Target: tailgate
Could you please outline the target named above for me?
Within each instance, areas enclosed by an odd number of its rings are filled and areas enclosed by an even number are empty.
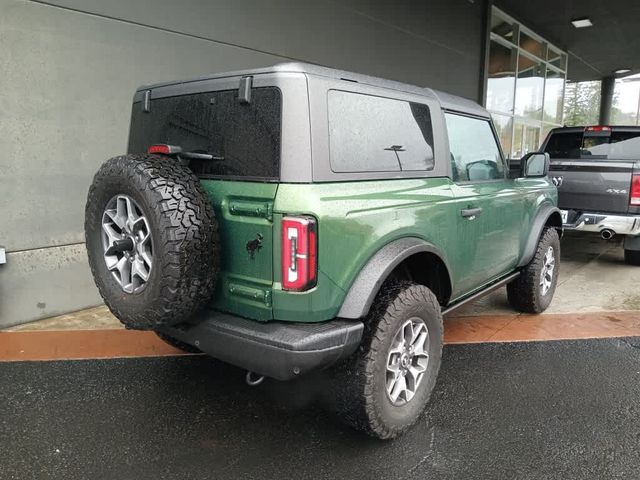
[[[241,316],[262,320],[272,320],[273,248],[273,206],[278,184],[266,183],[214,180],[201,179],[201,182],[211,201],[216,215],[221,248],[220,256],[221,262],[213,307],[217,309]]]
[[[558,187],[558,207],[564,210],[571,210],[614,213],[626,213],[629,208],[629,197],[634,161],[596,160],[571,160],[553,159],[551,163],[549,176]]]

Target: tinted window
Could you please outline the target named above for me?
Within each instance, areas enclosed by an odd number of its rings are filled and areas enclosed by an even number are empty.
[[[551,158],[579,158],[580,154],[579,150],[580,150],[582,142],[583,132],[564,132],[562,133],[553,133],[549,139],[545,148],[545,152],[549,153]]]
[[[505,167],[490,123],[486,120],[447,113],[445,116],[448,133],[453,177],[453,181],[479,181],[505,178]]]
[[[250,103],[240,103],[237,90],[210,92],[151,100],[150,112],[143,112],[140,104],[134,104],[129,142],[129,152],[134,153],[146,152],[150,144],[167,144],[179,146],[186,152],[208,153],[220,159],[211,161],[190,161],[197,173],[215,176],[275,179],[279,177],[280,140],[281,136],[281,91],[274,87],[253,88]]]
[[[595,160],[610,159],[640,159],[640,131],[629,132],[619,131],[608,133],[592,134],[580,132],[563,132],[555,133],[551,136],[545,149],[549,154],[551,158],[580,159],[586,160],[591,159]]]
[[[332,170],[336,172],[408,171],[429,170],[434,167],[433,136],[429,109],[426,105],[360,94],[337,91],[329,91],[329,118],[330,153]]]

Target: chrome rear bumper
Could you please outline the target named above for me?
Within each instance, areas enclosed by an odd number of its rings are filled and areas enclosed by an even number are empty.
[[[618,235],[640,235],[640,216],[636,215],[616,215],[584,212],[572,217],[570,210],[568,216],[569,222],[563,224],[565,230],[572,230],[592,232],[603,234],[603,232],[611,232]]]

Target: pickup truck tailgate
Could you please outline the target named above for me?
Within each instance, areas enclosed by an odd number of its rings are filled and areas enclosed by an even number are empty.
[[[559,208],[566,210],[580,210],[584,211],[622,213],[628,211],[632,175],[635,161],[629,160],[574,160],[554,159],[551,163],[549,175],[558,187],[559,198],[558,203]]]

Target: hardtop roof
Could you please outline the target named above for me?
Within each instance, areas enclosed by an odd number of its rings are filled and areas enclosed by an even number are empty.
[[[203,75],[189,80],[173,81],[140,86],[137,90],[142,91],[172,85],[176,85],[220,78],[275,73],[300,73],[331,78],[337,80],[354,81],[363,84],[418,95],[437,100],[444,109],[485,117],[491,116],[487,110],[472,100],[436,90],[372,76],[301,62],[288,62],[265,67],[220,73]]]

